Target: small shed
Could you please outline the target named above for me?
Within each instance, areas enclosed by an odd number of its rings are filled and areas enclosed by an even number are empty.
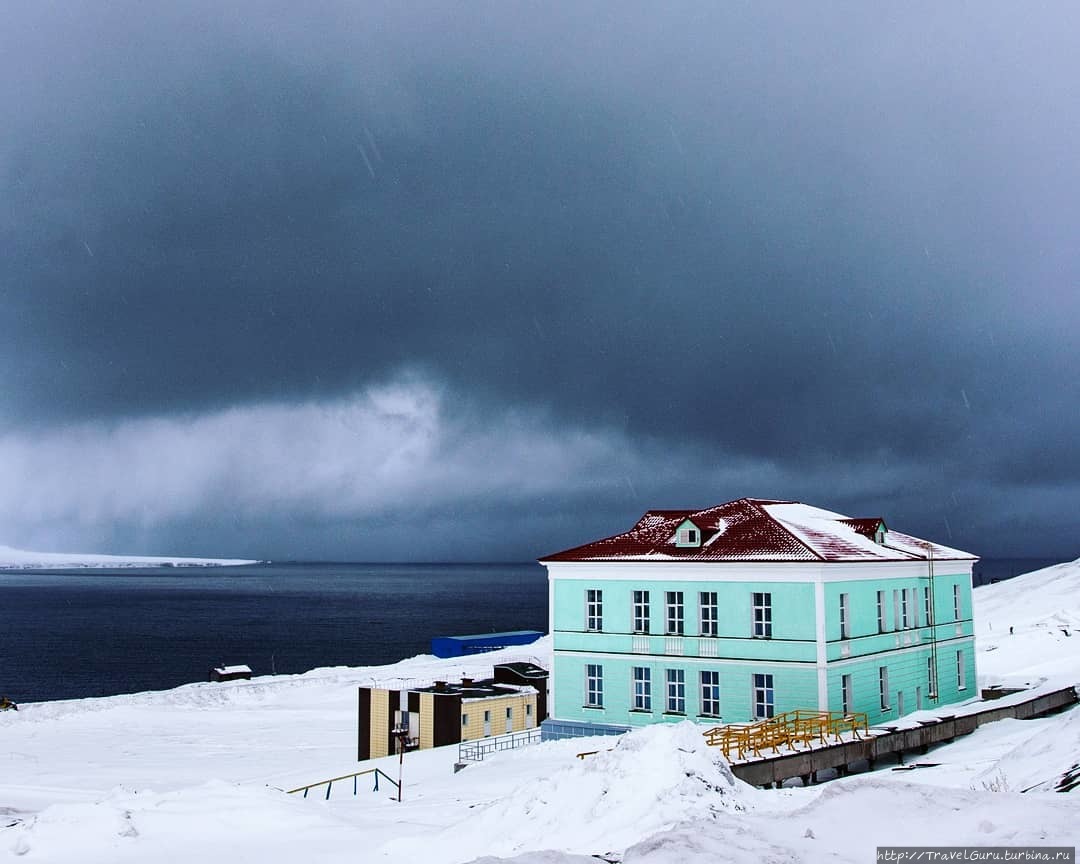
[[[240,665],[226,666],[222,665],[211,669],[209,675],[210,682],[221,682],[235,680],[249,680],[252,675],[251,669],[246,665]]]
[[[441,636],[431,639],[431,651],[436,657],[445,658],[489,652],[507,647],[531,644],[544,635],[541,631],[524,630],[495,633],[454,636]]]

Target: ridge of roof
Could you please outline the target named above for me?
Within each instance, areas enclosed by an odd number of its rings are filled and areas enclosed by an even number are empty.
[[[744,499],[759,512],[810,552],[816,559],[822,561],[826,560],[824,557],[774,517],[762,506],[755,501],[748,499]],[[769,501],[768,504],[795,503],[800,502],[781,502]]]

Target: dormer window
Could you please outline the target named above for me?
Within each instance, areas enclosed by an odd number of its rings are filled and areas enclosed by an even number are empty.
[[[885,545],[887,531],[884,523],[879,523],[875,531],[875,542],[879,545]]]
[[[698,547],[701,545],[701,533],[695,524],[689,520],[685,520],[676,530],[674,541],[677,547],[687,548]]]

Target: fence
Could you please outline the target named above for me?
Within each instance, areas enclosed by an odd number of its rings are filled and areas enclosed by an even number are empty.
[[[848,713],[795,710],[749,724],[732,724],[716,727],[704,733],[708,744],[721,747],[727,759],[744,759],[749,754],[761,759],[763,749],[778,753],[781,747],[797,749],[801,746],[808,748],[814,745],[841,741],[843,733],[851,733],[859,739],[859,733],[868,731],[868,719],[865,713]]]
[[[513,733],[501,736],[490,737],[459,743],[458,762],[475,761],[482,761],[486,756],[500,751],[509,750],[535,743],[539,743],[541,739],[541,731],[538,727],[522,732]]]

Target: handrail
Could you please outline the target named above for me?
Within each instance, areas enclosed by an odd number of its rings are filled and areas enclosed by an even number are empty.
[[[381,776],[395,787],[399,788],[399,783],[392,778],[379,768],[373,768],[337,777],[288,790],[287,794],[294,794],[302,791],[304,799],[308,797],[309,790],[326,784],[327,788],[325,800],[329,800],[333,783],[349,779],[354,779],[353,795],[357,795],[357,778],[373,773],[375,781],[372,791],[379,791],[379,777]]]

